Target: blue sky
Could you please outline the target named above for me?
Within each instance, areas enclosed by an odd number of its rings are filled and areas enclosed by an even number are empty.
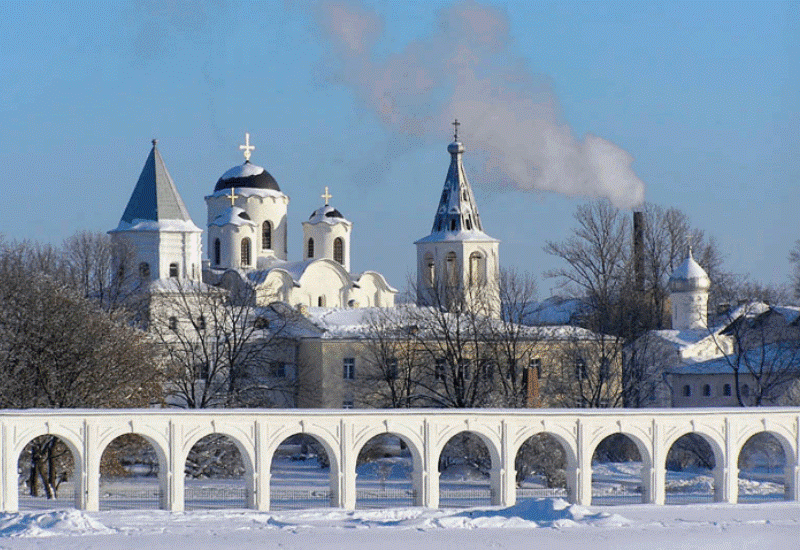
[[[394,286],[403,287],[415,264],[413,241],[428,234],[447,169],[452,116],[458,116],[467,153],[465,160],[486,232],[501,240],[501,263],[536,275],[544,298],[554,283],[541,275],[559,263],[541,251],[546,241],[566,238],[577,203],[604,194],[626,207],[641,194],[650,202],[683,209],[695,225],[717,239],[729,270],[769,283],[784,283],[790,274],[786,254],[800,236],[800,2],[530,2],[464,3],[442,2],[236,2],[40,3],[0,2],[0,161],[5,168],[0,231],[6,238],[29,238],[57,243],[80,229],[107,231],[117,225],[155,136],[168,168],[197,225],[206,227],[205,197],[223,172],[242,161],[238,146],[248,131],[256,148],[251,161],[267,168],[290,198],[290,258],[300,259],[301,221],[323,202],[319,196],[327,184],[334,198],[330,202],[354,222],[352,267],[382,271]]]

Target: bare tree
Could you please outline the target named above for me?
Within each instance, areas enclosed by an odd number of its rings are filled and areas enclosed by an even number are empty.
[[[739,307],[729,315],[729,323],[717,336],[712,333],[722,354],[721,360],[729,366],[734,376],[734,385],[737,401],[740,406],[759,406],[777,403],[788,392],[800,377],[800,331],[792,320],[787,320],[780,310],[762,303],[750,303]],[[731,338],[732,346],[723,345],[722,338]],[[727,351],[732,347],[732,353]]]
[[[152,344],[144,333],[130,326],[117,312],[105,310],[68,284],[54,248],[27,243],[0,243],[0,408],[49,408],[146,406],[161,399],[160,373]],[[36,492],[36,474],[40,476],[48,497],[53,497],[57,489],[56,458],[62,451],[53,436],[35,439],[30,451],[31,463],[29,483],[32,492]]]
[[[124,239],[114,240],[107,234],[86,231],[82,231],[65,240],[61,249],[61,257],[64,267],[64,272],[69,284],[84,296],[98,302],[105,309],[116,308],[124,305],[131,292],[138,290],[139,278],[132,268],[135,255],[134,249],[130,242]]]
[[[276,303],[266,307],[256,307],[249,305],[254,301],[242,296],[249,286],[238,290],[240,300],[232,301],[227,290],[192,281],[172,279],[151,285],[149,313],[149,330],[161,345],[167,366],[167,390],[170,403],[187,408],[199,408],[229,406],[291,406],[294,392],[294,347],[290,330],[299,314],[285,304]]]

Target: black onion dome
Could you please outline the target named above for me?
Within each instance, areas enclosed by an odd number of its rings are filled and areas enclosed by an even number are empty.
[[[319,208],[313,212],[309,217],[309,221],[316,223],[320,221],[324,218],[335,218],[346,219],[343,215],[339,210],[328,205]]]
[[[244,164],[234,167],[221,176],[214,189],[215,192],[226,189],[235,188],[244,188],[267,189],[281,192],[277,182],[271,174],[261,167],[251,164],[248,160]]]

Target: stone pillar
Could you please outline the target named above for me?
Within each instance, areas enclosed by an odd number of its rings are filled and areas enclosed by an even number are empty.
[[[513,506],[516,502],[516,473],[514,461],[515,457],[511,455],[510,442],[506,420],[501,420],[501,436],[499,453],[500,459],[500,464],[492,464],[491,478],[492,500],[492,505]]]
[[[438,457],[435,452],[435,444],[433,436],[433,429],[429,421],[426,417],[423,421],[423,446],[420,452],[422,459],[420,477],[419,481],[421,485],[416,489],[421,491],[421,495],[417,495],[421,506],[429,508],[438,508],[439,504],[439,484]]]
[[[9,451],[14,448],[11,436],[12,430],[3,421],[0,425],[0,438],[2,438],[2,469],[0,483],[2,483],[2,506],[0,509],[5,512],[16,512],[18,509],[18,493],[17,458]]]
[[[788,465],[785,469],[785,500],[796,501],[800,500],[800,465],[795,464],[793,465]]]
[[[591,456],[589,448],[589,443],[584,424],[580,419],[577,422],[577,447],[576,452],[577,462],[574,472],[567,472],[568,484],[569,488],[570,482],[574,483],[574,498],[574,503],[581,505],[590,505],[592,497],[592,479]]]
[[[167,465],[166,477],[162,481],[162,494],[167,502],[165,508],[173,512],[180,512],[184,511],[184,477],[185,461],[182,451],[182,446],[177,434],[178,431],[172,420],[170,421],[168,435],[169,439],[166,459]]]
[[[351,438],[348,431],[351,427],[343,418],[340,422],[340,452],[338,476],[338,484],[339,490],[337,506],[349,510],[354,510],[356,505],[356,472],[355,470],[357,458],[352,448]]]
[[[83,425],[83,443],[84,443],[82,460],[83,460],[79,491],[80,508],[87,511],[99,511],[99,503],[100,461],[102,453],[102,449],[97,448],[97,427],[84,420]]]
[[[738,453],[734,446],[734,437],[733,430],[730,419],[726,417],[724,421],[724,434],[725,438],[723,451],[724,455],[716,466],[714,472],[714,476],[715,502],[737,503],[738,499],[738,468],[737,463]]]
[[[255,455],[253,458],[254,464],[252,492],[251,490],[248,495],[248,507],[261,511],[268,511],[270,507],[270,476],[271,456],[268,456],[266,427],[263,422],[256,421],[254,432],[255,438],[254,451]]]
[[[665,481],[666,476],[665,467],[666,457],[660,435],[660,428],[655,419],[653,419],[651,427],[651,459],[652,463],[649,467],[643,464],[641,474],[644,492],[643,497],[644,502],[660,505],[664,505],[666,496]]]

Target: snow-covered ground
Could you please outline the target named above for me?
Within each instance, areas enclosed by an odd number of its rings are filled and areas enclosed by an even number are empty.
[[[335,548],[397,550],[468,548],[524,549],[553,547],[563,550],[594,548],[635,549],[787,549],[800,547],[800,503],[772,502],[733,505],[708,503],[673,506],[634,504],[583,507],[569,504],[561,498],[527,498],[508,508],[486,506],[429,510],[404,505],[409,499],[409,463],[396,457],[359,467],[359,506],[392,506],[378,509],[368,508],[349,512],[324,506],[329,474],[313,460],[301,461],[281,460],[272,465],[273,499],[290,491],[317,496],[308,501],[285,499],[283,507],[315,505],[310,509],[257,512],[233,507],[244,505],[242,480],[187,480],[187,507],[202,508],[181,513],[153,510],[113,508],[157,506],[157,487],[152,478],[105,483],[100,497],[106,511],[88,513],[69,508],[69,500],[59,499],[56,509],[36,509],[0,515],[0,549],[100,549],[173,550],[178,547],[196,549],[225,547],[245,550],[258,548],[315,549]],[[597,497],[636,496],[640,484],[638,463],[594,465],[593,492]],[[462,505],[469,500],[457,496],[470,491],[486,491],[477,500],[488,499],[487,480],[480,472],[461,466],[442,473],[442,492],[450,491],[450,506]],[[669,472],[667,485],[668,495],[683,494],[702,499],[711,497],[712,480],[708,472]],[[780,498],[784,486],[767,476],[762,479],[740,479],[740,490],[765,498]],[[47,508],[48,501],[21,499],[21,506]],[[526,491],[541,489],[534,477],[523,485]],[[130,502],[131,491],[144,491],[141,501]]]
[[[475,549],[505,549],[556,548],[566,550],[593,548],[634,549],[797,549],[800,532],[800,505],[793,503],[775,503],[728,505],[715,504],[657,507],[643,504],[612,507],[584,507],[568,504],[561,499],[531,499],[510,508],[475,508],[463,510],[426,510],[418,508],[399,508],[346,512],[335,508],[263,513],[243,510],[223,510],[176,513],[161,511],[113,511],[89,513],[72,510],[39,511],[0,515],[0,549],[30,549],[173,550],[177,548],[233,548],[240,550],[271,548],[298,549],[323,549],[344,548],[351,550],[378,548],[382,550]]]

